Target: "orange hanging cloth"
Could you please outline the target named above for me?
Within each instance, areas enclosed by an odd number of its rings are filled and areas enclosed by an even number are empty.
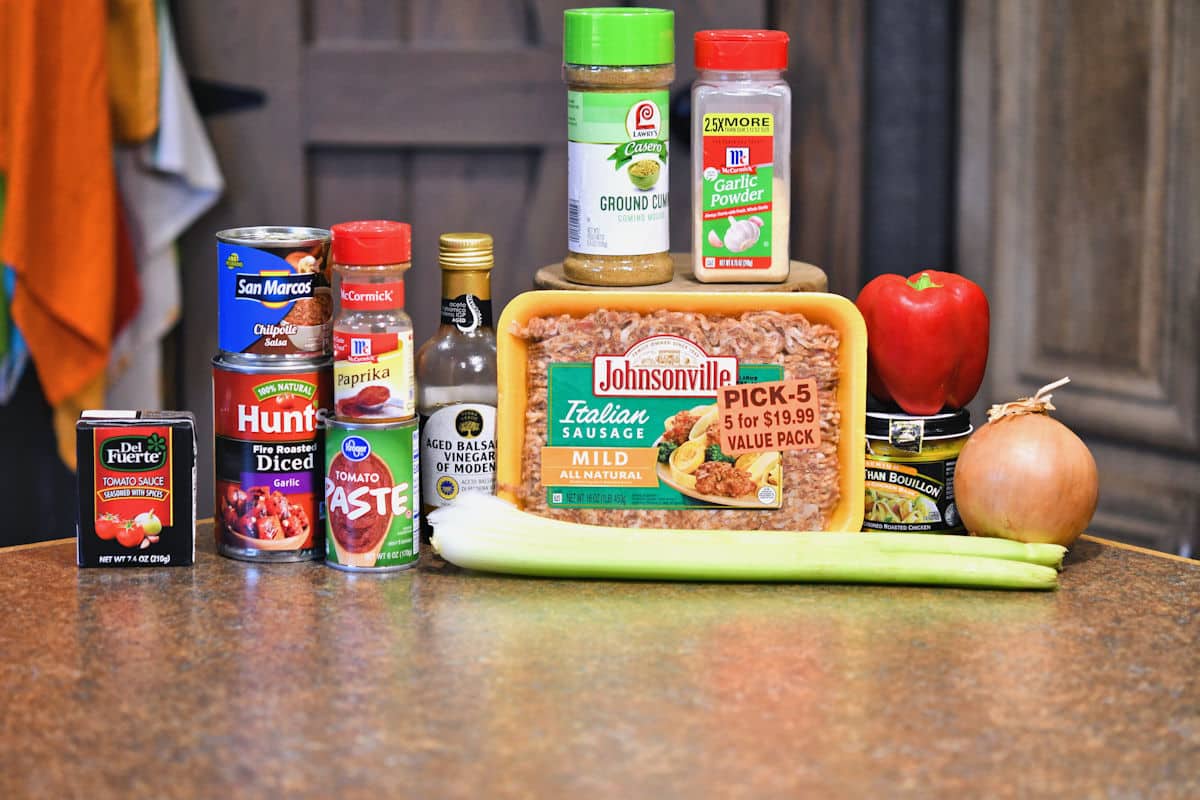
[[[115,138],[122,144],[140,143],[150,138],[159,126],[160,55],[157,32],[155,0],[108,0],[107,53],[109,92]]]
[[[34,0],[0,0],[0,149],[0,169],[7,174],[8,186],[5,227],[0,247],[0,260],[12,266],[17,276],[11,317],[22,331],[48,403],[67,412],[103,396],[103,378],[115,332],[122,322],[118,315],[119,274],[117,258],[119,243],[119,215],[113,162],[105,38],[106,0],[73,0],[69,3]],[[71,454],[60,439],[60,453]]]

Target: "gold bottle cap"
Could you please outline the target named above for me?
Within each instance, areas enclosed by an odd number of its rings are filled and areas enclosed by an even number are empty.
[[[460,232],[456,233],[444,233],[439,238],[439,262],[442,269],[457,270],[471,270],[490,269],[494,266],[493,238],[489,234],[472,232]]]

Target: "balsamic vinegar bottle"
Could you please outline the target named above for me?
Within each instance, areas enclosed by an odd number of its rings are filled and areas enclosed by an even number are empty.
[[[420,423],[420,473],[423,520],[431,510],[451,503],[464,491],[494,492],[495,480],[495,426],[497,395],[496,344],[491,305],[490,272],[494,264],[492,236],[480,233],[446,233],[439,237],[439,262],[442,273],[441,323],[437,332],[419,348],[416,361]],[[424,534],[429,535],[428,521],[424,522]]]

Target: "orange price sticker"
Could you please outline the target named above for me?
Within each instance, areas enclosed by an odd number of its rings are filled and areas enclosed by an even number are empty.
[[[750,452],[810,449],[820,445],[820,414],[816,380],[812,378],[754,384],[739,384],[722,388],[718,394],[718,418],[721,449],[728,455],[737,455]]]

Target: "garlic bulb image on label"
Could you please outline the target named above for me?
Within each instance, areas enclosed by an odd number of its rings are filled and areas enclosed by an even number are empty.
[[[737,220],[731,217],[730,226],[724,237],[724,245],[732,252],[741,252],[753,246],[759,239],[763,222],[760,218],[754,217],[744,220]]]

